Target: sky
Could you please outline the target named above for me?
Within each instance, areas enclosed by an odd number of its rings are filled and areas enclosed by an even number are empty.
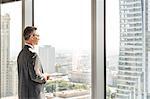
[[[47,2],[42,2],[41,4],[41,0],[36,0],[35,5],[35,25],[38,29],[40,36],[40,43],[41,45],[45,44],[49,44],[56,48],[61,49],[89,49],[91,44],[91,5],[90,0],[44,0]]]
[[[91,45],[91,4],[90,0],[45,0],[47,2],[40,2],[44,0],[37,0],[36,0],[35,5],[35,25],[38,29],[37,31],[40,35],[40,39],[39,46],[42,45],[50,45],[56,48],[57,49],[76,49],[80,50],[84,49],[90,49]],[[22,22],[21,24],[22,17],[21,2],[16,2],[14,3],[10,3],[1,5],[1,11],[2,15],[6,13],[9,13],[11,18],[10,23],[10,46],[11,56],[15,55],[20,51],[21,47],[21,28]]]
[[[106,17],[106,56],[111,56],[120,54],[119,53],[119,41],[120,43],[119,39],[120,37],[119,30],[120,32],[119,28],[120,30],[119,20],[120,22],[119,17],[119,0],[106,0],[106,7],[105,12],[106,10],[105,14],[106,13],[105,19]]]

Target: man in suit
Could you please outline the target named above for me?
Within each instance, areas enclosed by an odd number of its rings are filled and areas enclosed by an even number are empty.
[[[18,93],[19,99],[42,99],[43,85],[45,84],[49,77],[49,75],[43,72],[42,66],[38,55],[37,54],[34,50],[35,45],[37,45],[39,40],[39,36],[36,32],[37,28],[32,26],[28,26],[24,29],[23,36],[25,40],[25,44],[23,48],[20,52],[17,59],[18,73]]]

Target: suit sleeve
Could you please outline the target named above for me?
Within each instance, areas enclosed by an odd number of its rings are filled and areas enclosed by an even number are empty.
[[[37,75],[35,70],[35,66],[37,55],[38,54],[34,54],[30,56],[28,63],[29,75],[32,81],[43,84],[46,82],[41,76]]]

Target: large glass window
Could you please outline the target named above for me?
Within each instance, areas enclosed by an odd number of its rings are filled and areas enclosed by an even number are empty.
[[[1,39],[0,43],[1,47],[0,52],[1,50],[1,56],[0,60],[1,64],[0,74],[1,78],[0,83],[0,97],[3,99],[16,99],[17,97],[17,79],[18,81],[17,74],[17,65],[16,61],[17,57],[18,54],[21,49],[21,45],[22,39],[21,41],[22,35],[22,2],[20,1],[16,1],[18,2],[14,2],[3,4],[1,4],[1,11],[0,15],[1,19],[1,30],[0,35]]]
[[[42,64],[45,72],[49,73],[52,75],[50,80],[46,83],[45,88],[46,97],[68,98],[72,99],[76,99],[80,98],[85,99],[90,99],[91,97],[91,0],[43,0],[35,0],[34,3],[35,10],[34,11],[34,19],[35,25],[38,29],[38,31],[40,35],[40,42],[37,50],[41,59]]]

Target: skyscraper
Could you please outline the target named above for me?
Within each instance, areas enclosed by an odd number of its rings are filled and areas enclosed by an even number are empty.
[[[149,99],[150,91],[150,84],[149,86],[150,80],[150,32],[150,18],[150,0],[120,0],[120,41],[119,60],[118,72],[117,87],[117,99]]]
[[[10,74],[12,74],[9,67],[10,55],[10,18],[9,14],[4,14],[6,15],[1,15],[1,37],[0,35],[1,39],[1,61],[0,59],[1,63],[1,73],[0,71],[1,75],[0,73],[1,77],[1,81],[0,79],[1,83],[0,82],[1,86],[0,84],[1,91],[1,95],[2,97],[12,95],[11,91],[12,93],[11,79]]]
[[[55,48],[49,45],[42,45],[44,46],[40,46],[39,49],[39,54],[42,65],[43,68],[45,72],[50,73],[54,73],[55,71]]]
[[[12,58],[11,60],[10,55],[10,49],[11,51],[10,46],[10,21],[11,19],[9,14],[3,14],[5,15],[1,15],[1,30],[0,34],[1,40],[0,44],[1,46],[1,52],[0,63],[1,61],[0,70],[0,90],[1,88],[0,93],[1,91],[0,96],[0,97],[4,97],[17,95],[18,88],[17,87],[18,76],[17,75],[17,63],[16,59]]]

